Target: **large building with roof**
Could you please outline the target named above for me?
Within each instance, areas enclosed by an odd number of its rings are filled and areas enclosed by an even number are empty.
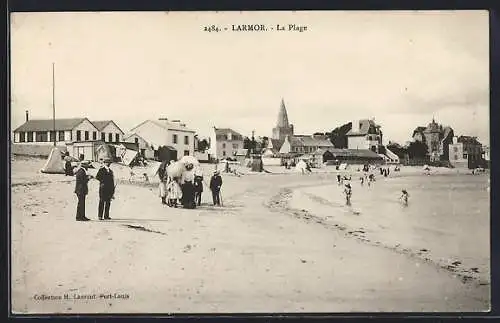
[[[454,133],[452,128],[448,126],[444,126],[436,122],[434,117],[431,122],[425,127],[417,127],[414,131],[412,136],[414,141],[422,142],[426,144],[428,149],[428,157],[430,161],[449,161],[449,147],[453,142]]]
[[[179,158],[186,155],[194,156],[195,146],[195,131],[189,128],[179,120],[169,120],[166,118],[161,118],[157,120],[147,120],[143,122],[131,129],[129,134],[125,137],[127,142],[136,142],[144,141],[143,145],[139,145],[141,149],[150,149],[157,152],[160,147],[166,147],[175,150]]]
[[[221,128],[213,127],[213,131],[210,137],[210,148],[209,150],[211,157],[215,158],[220,160],[228,157],[235,158],[241,151],[244,147],[243,140],[243,135],[236,131],[230,128]]]
[[[352,121],[352,125],[351,129],[347,133],[347,139],[348,149],[353,149],[370,150],[378,154],[382,145],[382,133],[380,125],[376,124],[374,120],[363,119],[359,120]]]

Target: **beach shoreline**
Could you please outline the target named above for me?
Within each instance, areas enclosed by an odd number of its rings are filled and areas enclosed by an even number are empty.
[[[287,197],[281,199],[279,195],[305,189],[331,185],[336,181],[335,174],[315,173],[308,175],[235,176],[223,173],[223,207],[212,207],[209,189],[204,190],[201,209],[189,210],[168,208],[160,204],[155,177],[145,184],[139,176],[129,181],[127,170],[118,171],[117,198],[112,204],[110,221],[96,221],[97,199],[96,183],[91,181],[87,201],[87,214],[93,221],[81,223],[74,221],[75,203],[72,179],[63,175],[31,174],[33,185],[29,185],[29,171],[19,173],[16,181],[14,164],[12,193],[11,248],[13,310],[17,313],[89,313],[246,312],[455,311],[487,311],[489,307],[489,285],[478,285],[474,280],[463,281],[457,276],[423,260],[370,244],[335,227],[331,228],[317,222],[312,211],[308,219],[282,208],[289,207]],[[42,301],[34,299],[35,294],[66,295],[75,292],[84,295],[105,293],[130,294],[128,299]],[[208,177],[214,166],[210,164],[204,171]],[[126,280],[120,277],[135,277]]]

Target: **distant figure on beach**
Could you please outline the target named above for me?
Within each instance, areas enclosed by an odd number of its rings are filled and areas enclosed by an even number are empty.
[[[346,205],[351,205],[351,201],[352,191],[351,185],[348,183],[345,184],[344,192],[346,200]]]
[[[341,185],[341,175],[339,174],[337,174],[337,181],[338,185]]]
[[[88,193],[88,181],[93,177],[87,174],[87,170],[90,165],[87,162],[81,161],[77,170],[75,174],[76,178],[75,191],[74,191],[77,196],[78,200],[76,218],[77,221],[89,221],[90,219],[86,217],[85,213],[85,209],[86,197]]]
[[[210,188],[212,192],[213,202],[214,206],[216,205],[220,206],[221,205],[220,196],[220,192],[222,184],[222,178],[219,173],[220,172],[216,171],[211,178],[210,183]]]
[[[360,183],[362,187],[364,185],[364,181],[365,179],[362,175],[360,178]]]
[[[69,152],[67,151],[66,150],[64,159],[65,163],[65,176],[73,176],[73,168],[71,163],[72,159],[69,155]]]
[[[182,191],[179,183],[180,179],[177,177],[173,177],[175,178],[169,178],[169,181],[167,185],[167,190],[168,204],[170,207],[174,207],[177,208],[177,204],[178,202],[182,197]]]
[[[400,199],[402,202],[404,206],[408,206],[408,200],[409,196],[408,192],[404,189],[402,190],[402,194],[400,198]]]
[[[159,181],[160,179],[159,188],[159,196],[160,194],[162,204],[166,205],[167,203],[166,199],[167,195],[167,184],[168,180],[167,171],[168,163],[165,159],[160,165],[158,171]]]
[[[104,161],[104,166],[99,169],[96,175],[96,179],[100,182],[99,189],[99,195],[98,216],[99,220],[107,219],[111,219],[109,215],[110,205],[111,201],[114,197],[115,189],[114,176],[113,172],[110,168],[111,160],[106,158]]]
[[[390,169],[388,166],[387,171],[387,176],[391,175],[390,174]]]
[[[226,158],[225,163],[225,172],[228,173],[230,172],[229,163],[229,162]]]

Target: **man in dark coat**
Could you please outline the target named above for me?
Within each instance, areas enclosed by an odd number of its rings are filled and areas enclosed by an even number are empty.
[[[196,203],[199,207],[201,204],[201,200],[203,189],[203,176],[199,175],[195,175],[194,182],[195,204]]]
[[[73,168],[71,163],[72,159],[69,155],[69,152],[66,151],[64,159],[65,163],[65,175],[68,176],[73,176]]]
[[[78,203],[77,207],[76,220],[79,221],[90,221],[85,215],[85,204],[86,196],[88,193],[88,181],[93,177],[87,174],[87,170],[89,166],[89,164],[83,161],[82,161],[75,175],[76,177],[75,191],[74,191],[78,198]]]
[[[213,202],[214,206],[215,205],[221,206],[220,199],[220,191],[222,184],[222,177],[221,177],[219,172],[217,170],[211,178],[210,183],[210,188],[212,192]]]
[[[96,179],[100,182],[99,191],[99,197],[98,216],[99,220],[106,219],[110,219],[109,214],[110,204],[111,200],[114,196],[115,191],[114,178],[113,172],[110,168],[111,160],[107,158],[104,162],[104,166],[100,168],[96,175]]]

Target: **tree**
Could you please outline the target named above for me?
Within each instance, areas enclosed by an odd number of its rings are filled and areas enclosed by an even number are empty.
[[[245,136],[243,142],[243,148],[245,149],[249,149],[250,151],[251,147],[251,143],[252,144],[250,139],[249,138]]]
[[[348,146],[347,134],[352,128],[352,121],[341,126],[336,128],[329,133],[328,132],[328,136],[334,147],[339,148],[347,148]]]
[[[209,147],[210,149],[210,145],[207,139],[203,139],[199,141],[198,142],[198,151],[201,152],[205,152]]]
[[[389,143],[386,147],[400,158],[400,159],[405,158],[406,154],[408,153],[406,149],[399,144],[395,142],[389,141]]]
[[[416,141],[415,141],[410,143],[407,149],[409,157],[409,158],[414,159],[424,159],[427,157],[428,151],[428,146],[424,142]]]

